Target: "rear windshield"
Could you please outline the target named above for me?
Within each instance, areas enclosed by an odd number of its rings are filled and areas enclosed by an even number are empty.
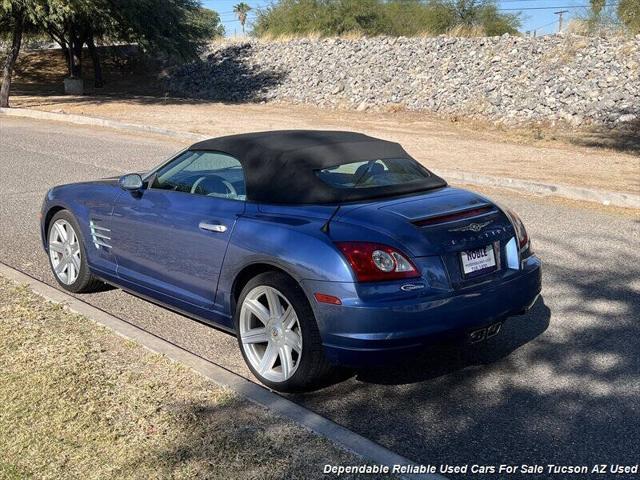
[[[322,181],[336,188],[351,189],[359,189],[397,185],[421,181],[431,176],[430,172],[411,158],[393,158],[391,159],[379,159],[353,162],[322,169],[316,170],[316,174]]]

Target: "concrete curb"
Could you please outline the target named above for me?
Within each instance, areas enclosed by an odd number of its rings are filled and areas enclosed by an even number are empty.
[[[640,195],[621,192],[606,191],[561,184],[549,184],[505,177],[494,177],[455,170],[441,169],[435,172],[452,182],[464,183],[474,185],[507,188],[540,195],[552,195],[580,201],[586,201],[620,207],[640,209]],[[97,126],[127,131],[150,133],[181,139],[200,140],[208,138],[208,136],[191,132],[181,132],[152,126],[129,123],[119,121],[80,115],[65,114],[20,108],[0,108],[0,115],[55,121],[61,121],[80,125]]]
[[[31,118],[34,119],[65,122],[80,125],[93,126],[97,126],[135,132],[151,133],[180,139],[203,140],[211,137],[209,137],[191,132],[181,132],[152,126],[129,123],[115,120],[71,114],[66,114],[19,108],[0,108],[0,115],[15,117]]]
[[[224,368],[123,320],[0,262],[0,275],[19,283],[28,285],[33,292],[55,303],[63,304],[72,311],[85,316],[97,323],[110,329],[122,337],[135,341],[151,351],[163,355],[192,369],[219,385],[229,388],[254,403],[271,410],[283,417],[295,422],[366,460],[382,465],[416,465],[415,463],[350,430]],[[432,474],[405,475],[403,478],[430,480],[447,480],[443,476]]]
[[[489,186],[512,189],[545,196],[553,195],[570,199],[581,201],[595,202],[601,204],[629,208],[640,209],[640,195],[631,194],[620,192],[605,191],[561,184],[549,184],[505,177],[494,177],[453,170],[445,170],[441,169],[433,171],[449,181],[482,186]]]

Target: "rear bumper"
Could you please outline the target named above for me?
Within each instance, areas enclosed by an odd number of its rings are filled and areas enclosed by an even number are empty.
[[[381,363],[389,358],[434,342],[449,339],[463,338],[473,331],[503,320],[510,316],[522,313],[534,304],[541,291],[541,266],[538,257],[532,256],[525,261],[521,270],[512,272],[501,281],[493,281],[473,288],[440,294],[381,302],[363,302],[348,296],[349,285],[343,284],[329,285],[325,282],[305,282],[304,286],[308,293],[319,291],[335,295],[343,299],[343,305],[339,306],[315,303],[314,308],[327,357],[333,363],[354,366],[361,366]]]

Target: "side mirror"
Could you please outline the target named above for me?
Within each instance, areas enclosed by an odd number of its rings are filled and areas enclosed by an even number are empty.
[[[122,189],[133,192],[142,189],[143,185],[143,181],[140,175],[136,173],[127,174],[119,178],[119,184]]]

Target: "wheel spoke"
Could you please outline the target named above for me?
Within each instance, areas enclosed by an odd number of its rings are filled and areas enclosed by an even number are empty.
[[[300,354],[302,351],[302,340],[299,334],[294,331],[285,331],[285,345],[286,345]]]
[[[55,273],[59,275],[60,274],[63,272],[68,265],[68,264],[67,260],[63,258],[59,262],[54,268]]]
[[[67,282],[70,284],[74,282],[76,278],[76,270],[74,264],[70,261],[69,260],[68,265]]]
[[[261,303],[256,300],[249,300],[244,302],[244,306],[259,320],[266,325],[268,322],[270,317],[269,312]]]
[[[291,374],[293,366],[293,359],[291,353],[291,349],[284,345],[280,347],[278,352],[280,359],[281,366],[284,379],[287,379]]]
[[[242,342],[246,344],[259,343],[263,343],[268,342],[267,331],[266,333],[266,328],[255,328],[241,335]]]
[[[258,367],[258,371],[263,375],[272,368],[278,356],[278,350],[273,342],[269,342],[262,358]]]
[[[292,377],[298,368],[302,354],[302,344],[301,323],[293,306],[286,296],[274,287],[262,284],[255,287],[248,292],[244,298],[240,312],[239,325],[239,333],[240,345],[248,364],[262,381],[283,382]]]
[[[63,243],[67,242],[68,238],[67,233],[64,227],[59,223],[54,223],[54,228],[60,239]]]
[[[267,287],[265,292],[267,299],[269,310],[270,315],[276,317],[281,317],[283,312],[282,311],[282,307],[277,294],[272,288]]]
[[[70,262],[73,266],[75,271],[79,272],[80,268],[80,258],[74,254],[73,253],[70,257]]]
[[[57,242],[50,242],[49,245],[49,249],[57,253],[62,254],[64,253],[64,247],[61,243]]]
[[[295,324],[297,318],[294,309],[289,305],[281,317],[281,321],[282,325],[285,330],[291,330]]]

